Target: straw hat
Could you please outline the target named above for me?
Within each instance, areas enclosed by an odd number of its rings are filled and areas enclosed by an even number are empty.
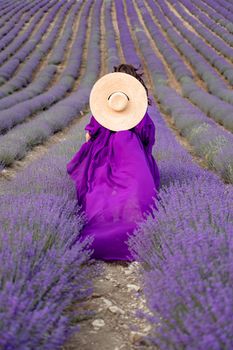
[[[113,131],[127,130],[134,127],[141,121],[145,114],[148,106],[148,102],[146,90],[139,80],[129,74],[121,72],[113,72],[105,75],[95,82],[90,93],[89,102],[91,112],[95,119],[103,126]]]

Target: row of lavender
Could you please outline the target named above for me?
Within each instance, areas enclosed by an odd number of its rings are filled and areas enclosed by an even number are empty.
[[[141,281],[151,314],[145,314],[138,310],[138,316],[147,318],[152,324],[152,332],[147,338],[155,345],[163,349],[209,349],[232,348],[233,344],[232,338],[233,324],[231,320],[232,304],[232,262],[233,242],[231,232],[233,217],[232,205],[233,195],[232,186],[227,186],[214,174],[200,168],[194,164],[189,154],[179,145],[170,131],[166,126],[154,101],[154,105],[149,108],[149,113],[154,120],[156,127],[156,143],[153,153],[158,162],[161,176],[160,202],[155,203],[158,209],[153,211],[129,239],[128,243],[131,251],[135,258],[142,263],[141,274]],[[149,67],[158,59],[154,56],[144,34],[134,22],[135,14],[131,5],[125,4],[141,49]],[[127,57],[129,44],[133,50],[133,45],[125,28],[125,21],[122,2],[118,2],[116,6],[120,30],[127,35],[122,42],[123,53]],[[140,63],[137,54],[134,50],[130,52],[134,59],[135,63]],[[154,81],[156,82],[161,71],[155,71]],[[158,83],[155,87],[155,92],[161,92],[160,87]],[[171,93],[171,89],[166,91],[168,98]]]
[[[210,17],[209,8],[208,6],[206,12],[201,10],[196,2],[193,5],[190,1],[182,0],[180,2],[172,1],[172,4],[174,4],[176,9],[181,16],[183,18],[194,27],[197,32],[209,42],[209,44],[219,51],[221,52],[223,50],[224,55],[231,60],[233,59],[232,54],[231,48],[224,44],[224,41],[231,46],[233,46],[232,34],[226,28],[221,26],[216,23],[218,22]],[[194,17],[190,18],[191,16],[187,14],[187,9]],[[184,8],[180,5],[183,4]],[[214,40],[217,39],[217,42]],[[195,18],[199,18],[197,20]],[[222,38],[222,40],[218,38]],[[194,21],[191,20],[195,19]]]
[[[88,94],[80,94],[79,89],[63,99],[65,93],[71,89],[79,74],[81,65],[82,51],[86,38],[87,22],[89,14],[90,8],[92,1],[87,1],[84,5],[77,34],[74,40],[67,64],[58,83],[51,87],[48,91],[38,95],[31,99],[20,103],[4,111],[6,119],[2,118],[9,125],[23,120],[32,113],[42,108],[46,109],[44,112],[40,113],[29,122],[23,123],[15,127],[5,135],[0,137],[0,162],[4,165],[11,165],[15,159],[21,159],[28,151],[36,145],[45,141],[51,135],[55,132],[62,129],[73,119],[77,116],[77,109],[82,110],[88,100]],[[85,77],[81,80],[80,85],[85,86],[90,81]],[[81,2],[78,2],[75,6],[75,14],[80,6]]]
[[[176,78],[181,84],[183,96],[188,98],[192,103],[196,105],[205,113],[209,116],[225,126],[228,129],[233,131],[233,101],[233,95],[232,91],[228,89],[226,82],[222,79],[205,59],[189,44],[185,40],[182,35],[175,31],[172,23],[171,25],[165,15],[168,11],[162,11],[158,5],[154,1],[149,1],[150,8],[153,12],[153,17],[157,19],[163,30],[167,35],[177,50],[174,49],[169,43],[156,24],[146,7],[140,3],[140,10],[143,10],[145,20],[152,37],[167,63],[172,70]],[[183,55],[195,69],[195,73],[206,83],[207,87],[211,94],[207,93],[204,89],[198,87],[194,81],[193,75],[183,60],[177,52],[178,51]],[[178,19],[181,27],[183,27],[183,23]]]
[[[213,11],[211,13],[212,15],[219,16],[219,23],[224,26],[231,32],[233,32],[232,15],[231,11],[228,10],[229,4],[229,2],[223,1],[224,2],[217,0],[218,1],[212,0],[204,0],[205,6],[207,3],[208,7],[214,8],[213,9]],[[222,19],[223,16],[225,20]]]
[[[26,55],[27,59],[19,62],[20,68],[16,74],[4,84],[0,90],[1,103],[0,110],[8,109],[16,104],[28,99],[30,99],[44,91],[47,87],[53,75],[57,70],[56,64],[59,63],[57,57],[53,55],[53,56],[49,61],[47,66],[40,71],[40,75],[34,79],[33,75],[38,66],[54,45],[55,40],[64,21],[64,20],[71,10],[76,14],[76,8],[72,9],[72,5],[76,2],[72,1],[62,8],[58,19],[55,23],[54,29],[50,32],[48,37],[44,40],[42,44],[37,46],[34,53]],[[1,132],[8,127],[17,123],[13,118],[9,125],[3,125],[1,128]],[[67,29],[70,36],[72,33],[72,20],[70,17],[71,23],[67,23]],[[67,41],[67,36],[63,35],[59,43],[59,48],[64,39]],[[60,48],[60,55],[64,56],[64,49]],[[0,119],[4,120],[2,114]],[[19,40],[16,37],[16,44]],[[49,19],[47,24],[51,21]],[[55,53],[58,52],[56,48]],[[16,58],[15,55],[12,57]],[[20,35],[20,40],[22,35]],[[7,51],[5,50],[3,54]]]
[[[21,17],[22,17],[26,14],[24,13],[31,10],[32,6],[37,6],[38,2],[36,2],[28,4],[20,2],[20,3],[15,1],[11,2],[6,3],[8,2],[1,3],[0,16],[1,16],[0,21],[1,30],[0,31],[0,36],[2,39],[2,36],[7,34],[12,28],[15,24],[17,24]],[[5,7],[2,5],[6,5]],[[17,32],[14,33],[17,34]]]
[[[5,58],[8,58],[7,62],[3,64],[0,70],[0,76],[4,81],[8,80],[13,75],[20,63],[24,61],[27,57],[36,47],[36,46],[40,41],[47,29],[49,24],[54,19],[56,14],[59,10],[64,4],[63,2],[58,2],[58,4],[56,0],[51,2],[51,3],[47,5],[47,9],[51,7],[53,8],[46,17],[42,24],[38,29],[33,38],[28,40],[28,37],[24,38],[24,42],[26,38],[27,40],[26,44],[21,47],[15,54],[14,52],[21,44],[22,36],[20,35],[17,39],[17,41],[13,41],[13,45],[9,48],[6,47],[6,44],[3,39],[3,48],[6,48],[6,51],[2,55],[0,59],[1,64],[4,62]],[[44,9],[41,9],[35,17],[29,28],[35,27],[40,18],[43,18],[44,13]],[[35,64],[34,62],[41,59],[42,56],[39,55],[39,53],[43,54],[43,49],[41,53],[38,49],[37,49],[37,54],[32,62]],[[9,57],[11,53],[14,53],[12,58]],[[46,46],[50,44],[48,41]]]
[[[60,63],[63,59],[65,54],[65,50],[70,36],[72,33],[72,26],[73,24],[81,4],[72,0],[72,1],[66,3],[61,12],[57,20],[53,29],[48,36],[38,48],[35,51],[31,57],[28,57],[29,53],[23,46],[25,58],[27,57],[27,60],[17,74],[4,85],[1,89],[1,110],[7,109],[0,115],[1,124],[0,131],[2,132],[23,121],[31,114],[36,111],[49,106],[49,102],[43,104],[42,102],[38,103],[38,99],[32,98],[43,93],[46,89],[53,75],[57,69],[56,64]],[[63,23],[67,13],[69,13],[69,17],[67,23],[67,27],[55,49],[52,56],[49,61],[47,66],[40,72],[40,76],[32,82],[32,75],[34,71],[43,57],[51,49]],[[57,92],[55,95],[56,99],[50,100],[50,104],[55,102],[64,95],[66,91],[72,87],[72,81],[70,82],[63,74],[60,84],[57,84],[57,91],[61,90],[60,95]],[[51,20],[51,16],[45,18],[44,24],[46,28]],[[18,118],[13,106],[17,104],[18,113],[20,114]],[[7,97],[7,95],[14,93],[13,95]],[[23,90],[16,92],[18,90],[23,88]],[[17,58],[15,54],[13,59]],[[24,103],[21,103],[26,100],[29,100]],[[50,76],[48,80],[47,74]],[[72,8],[75,3],[76,5]]]
[[[12,4],[12,1],[11,4],[9,0],[6,0],[3,4],[3,1],[1,0],[0,5],[1,3],[0,14],[2,16],[9,12],[10,9],[11,11],[11,8],[15,6],[15,3]],[[0,19],[0,23],[1,25],[1,21]]]
[[[184,349],[190,350],[221,349],[231,349],[233,345],[232,334],[233,330],[232,313],[233,306],[232,302],[233,278],[232,270],[233,248],[232,230],[233,218],[232,204],[233,200],[233,190],[231,185],[229,188],[212,174],[194,165],[191,158],[180,146],[165,125],[157,108],[153,107],[150,115],[154,116],[154,121],[157,128],[157,148],[154,155],[159,157],[159,166],[161,173],[161,180],[164,187],[160,189],[160,202],[155,201],[158,211],[154,210],[131,236],[128,242],[132,255],[142,264],[140,283],[144,291],[150,313],[137,312],[138,317],[144,317],[152,324],[152,332],[145,338],[161,349],[167,350]]]
[[[204,18],[204,19],[208,18],[207,24],[208,22],[211,29],[212,27],[214,31],[220,31],[228,43],[233,44],[233,38],[232,34],[223,29],[206,16],[193,5],[190,1],[186,0],[182,0],[182,4],[184,4],[189,11],[194,14],[199,18]],[[216,74],[215,80],[208,83],[208,76],[206,81],[209,91],[224,100],[228,102],[233,103],[232,96],[232,91],[227,89],[227,85],[225,81],[221,81],[219,85],[220,79],[219,77],[217,82],[216,80],[217,76]],[[198,21],[184,11],[181,5],[176,1],[172,1],[173,6],[175,7],[177,11],[183,18],[188,20],[189,24],[193,27],[201,34],[200,31],[206,31],[205,27],[201,25]],[[224,73],[226,71],[230,78],[231,86],[232,84],[233,71],[232,64],[230,68],[228,63],[223,60],[221,69],[219,69],[219,73]],[[208,31],[208,35],[212,38],[208,40],[212,42],[217,42],[219,36],[213,35],[211,31]],[[233,61],[233,56],[232,51],[226,53],[227,58]],[[220,45],[216,49],[223,54],[224,48]],[[223,42],[221,39],[221,43],[226,49],[230,48],[226,45]],[[196,41],[198,40],[198,36],[194,35]],[[214,61],[218,59],[215,54]],[[198,44],[201,42],[199,38]],[[213,70],[209,64],[211,70]],[[207,73],[209,73],[209,68]]]
[[[228,1],[222,0],[196,0],[195,2],[198,6],[198,8],[204,12],[208,13],[208,16],[223,27],[227,29],[230,33],[233,33],[233,26],[231,21],[232,19],[231,12],[229,12],[231,5]]]
[[[185,11],[182,5],[176,0],[170,0],[168,1],[175,5],[175,8],[182,18],[193,27],[198,34],[216,50],[218,51],[230,61],[233,63],[233,48],[229,47],[233,45],[232,35],[227,30],[223,31],[225,35],[224,37],[227,39],[227,43],[222,39],[218,37],[221,36],[222,30],[220,30],[208,29],[199,21]],[[185,5],[186,8],[194,15],[199,17],[199,12],[195,10],[196,7],[189,2],[191,1],[182,0],[181,3]],[[233,79],[233,75],[231,74],[232,80]],[[218,26],[214,28],[219,28]],[[217,31],[218,33],[214,32]],[[193,9],[194,13],[192,11]],[[232,15],[233,18],[233,12]]]
[[[198,20],[205,25],[200,27],[204,30],[205,26],[210,29],[213,33],[215,33],[231,46],[233,45],[232,35],[230,29],[225,26],[231,24],[232,24],[228,19],[227,21],[220,13],[221,19],[226,20],[227,24],[224,26],[224,23],[219,22],[219,16],[213,9],[209,7],[204,4],[205,10],[203,9],[201,0],[197,1],[192,4],[189,0],[188,2],[185,0],[181,0],[181,2],[190,13],[192,13]],[[199,29],[196,21],[195,24],[195,29],[199,31]],[[223,7],[226,2],[224,0],[223,3]],[[198,32],[201,36],[202,32],[202,31]],[[212,16],[213,12],[214,14],[212,18]],[[218,24],[220,23],[221,25]]]
[[[154,90],[163,110],[167,113],[171,115],[182,135],[186,137],[193,147],[197,155],[202,157],[207,163],[210,169],[215,170],[226,182],[233,183],[233,136],[228,132],[220,129],[218,125],[195,106],[186,99],[182,97],[173,89],[168,86],[166,73],[162,62],[153,50],[147,37],[139,21],[137,13],[134,6],[127,7],[129,16],[131,21],[131,25],[134,30],[141,49],[150,71],[154,86]],[[122,44],[126,45],[128,51],[129,43],[132,40],[130,34],[127,35],[125,28],[121,35],[121,40]],[[121,16],[117,16],[122,26],[125,26],[125,20],[123,15],[123,11],[119,2],[118,11],[121,11]],[[132,42],[130,55],[125,50],[126,60],[130,59],[136,55]],[[153,25],[150,21],[145,8],[139,7],[147,19],[148,28]],[[152,10],[153,5],[151,1]]]
[[[219,6],[217,2],[212,0],[208,3],[206,0],[205,2],[201,0],[196,0],[195,3],[201,11],[208,14],[208,18],[212,19],[216,24],[219,28],[219,24],[221,26],[228,31],[228,32],[233,33],[233,24],[231,20],[231,15],[223,6]],[[215,27],[214,23],[213,26]]]
[[[223,7],[233,13],[233,2],[232,4],[231,0],[229,2],[225,0],[222,1],[222,2],[219,0],[217,0],[218,5],[219,4],[222,4]]]
[[[35,4],[31,3],[26,5],[24,4],[22,9],[17,9],[17,12],[12,12],[12,18],[7,17],[6,21],[3,21],[3,17],[1,17],[2,21],[2,27],[0,33],[1,42],[0,45],[1,52],[0,59],[0,63],[3,64],[9,57],[15,53],[18,48],[25,42],[26,42],[37,25],[43,17],[45,12],[52,8],[56,2],[51,2],[50,4],[43,2],[39,2]],[[4,81],[4,69],[1,78],[1,83],[5,82]],[[22,29],[31,21],[30,23],[25,31]],[[45,27],[42,32],[47,29]],[[20,34],[20,38],[16,37]],[[33,18],[34,14],[36,16]],[[17,38],[17,40],[13,39]],[[42,28],[39,29],[42,30]]]
[[[197,155],[204,158],[210,169],[216,170],[222,177],[226,181],[232,183],[233,179],[233,168],[232,164],[233,158],[233,138],[231,134],[219,128],[217,124],[196,108],[186,99],[184,99],[172,89],[163,84],[165,86],[160,86],[159,82],[156,78],[153,84],[157,85],[157,96],[162,105],[163,110],[174,118],[175,123],[182,135],[186,137],[195,150]],[[197,91],[198,89],[191,79],[191,71],[189,76],[182,76],[180,72],[185,72],[182,61],[174,53],[173,49],[166,44],[165,37],[159,35],[159,31],[154,32],[153,29],[155,25],[145,7],[141,6],[140,9],[143,13],[149,29],[161,52],[168,61],[170,65],[177,68],[177,74],[180,74],[180,78],[183,88],[193,94],[193,99],[195,98],[203,105],[208,103],[208,99],[203,100],[203,90]],[[160,8],[150,1],[151,8],[159,19],[165,19],[160,14]],[[214,112],[218,115],[223,115],[220,107],[221,103],[218,103],[212,106]],[[190,47],[185,50],[192,53]],[[208,113],[208,107],[203,111]],[[227,119],[232,123],[233,119]],[[148,46],[147,41],[144,46]],[[202,66],[204,70],[207,67]],[[137,21],[134,26],[138,25]],[[174,36],[174,31],[172,35]],[[226,121],[226,116],[224,116]]]
[[[79,322],[92,311],[85,311],[80,307],[74,312],[73,307],[74,303],[81,306],[83,300],[91,295],[93,291],[92,278],[102,272],[91,265],[89,245],[90,239],[81,244],[77,242],[70,250],[70,244],[80,232],[87,219],[75,199],[75,191],[65,171],[65,165],[68,159],[65,154],[72,139],[67,144],[61,144],[60,153],[57,148],[52,149],[47,157],[33,163],[8,184],[1,189],[0,201],[1,209],[0,217],[1,265],[0,310],[1,323],[0,332],[0,349],[60,349],[62,344],[75,332],[80,330]],[[73,137],[72,147],[79,147],[76,133]]]
[[[51,10],[45,18],[43,16],[43,12],[48,12],[48,6],[42,6],[42,10],[38,12],[34,19],[32,16],[32,23],[29,24],[27,29],[24,33],[19,32],[9,47],[5,48],[4,52],[2,52],[0,56],[2,60],[13,54],[12,58],[16,60],[20,58],[17,69],[18,68],[24,67],[18,71],[1,89],[1,94],[2,102],[6,101],[2,98],[24,87],[31,81],[32,66],[35,69],[38,65],[41,58],[41,52],[46,56],[49,51],[52,47],[54,53],[48,62],[48,64],[57,64],[60,59],[57,52],[63,59],[64,53],[63,45],[66,45],[67,39],[72,33],[72,28],[73,18],[76,14],[78,5],[76,3],[76,7],[72,8],[75,2],[71,0],[69,4],[62,1],[59,5],[60,9],[54,12],[55,2],[50,3]],[[23,46],[21,41],[23,36],[26,36],[28,40],[35,26],[38,22],[37,17],[44,19],[43,22],[37,30],[40,34],[35,34],[30,40],[32,43],[37,42],[37,46],[32,47],[29,53],[29,46]],[[60,30],[64,24],[63,23],[68,13],[69,14],[65,29],[61,34],[62,38],[59,40],[59,44],[54,47],[55,40],[58,35]],[[51,21],[56,17],[60,11],[59,18],[54,23],[54,28],[49,33]],[[1,110],[10,107],[6,104],[1,102]],[[34,93],[33,89],[31,89],[31,95],[27,96],[29,98],[33,97]],[[14,51],[22,46],[19,52]],[[27,58],[26,62],[21,58],[23,54],[23,58]],[[48,35],[48,38],[44,39],[44,35]],[[22,101],[17,99],[16,99],[16,103]],[[33,55],[30,54],[36,49]],[[42,44],[38,47],[38,43]]]
[[[10,128],[16,124],[22,122],[33,113],[38,112],[42,109],[47,109],[59,100],[63,98],[66,92],[70,90],[74,82],[70,75],[78,72],[78,65],[74,65],[73,57],[77,51],[74,49],[70,59],[71,64],[70,69],[66,69],[59,83],[50,88],[48,92],[41,93],[56,68],[53,64],[49,65],[45,68],[44,73],[45,81],[42,76],[37,81],[43,81],[38,92],[36,82],[30,85],[25,89],[8,97],[3,98],[1,102],[2,108],[8,107],[20,101],[17,105],[2,111],[0,114],[1,126],[2,131]],[[183,94],[188,97],[194,102],[206,113],[220,121],[230,128],[232,124],[232,106],[229,105],[208,94],[203,102],[203,96],[204,90],[199,89],[188,77],[192,77],[192,73],[185,66],[183,62],[172,48],[164,41],[165,37],[160,32],[156,25],[152,20],[149,14],[146,13],[148,21],[148,27],[152,34],[153,38],[173,69],[177,77],[182,82]],[[2,164],[9,165],[16,159],[23,157],[27,151],[35,145],[45,140],[47,135],[41,135],[41,131],[36,132],[32,130],[32,135],[27,139],[22,140],[22,134],[25,128],[31,129],[31,122],[21,125],[0,138],[1,149],[0,160]],[[206,68],[211,69],[203,64],[204,58],[199,69],[207,79],[212,87],[212,92],[215,91],[220,96],[228,96],[230,101],[232,92],[226,89],[223,82],[213,70],[210,75],[206,74]],[[231,182],[231,178],[228,174],[231,168],[228,164],[228,159],[225,163],[225,167],[222,171],[222,162],[214,161],[208,156],[207,161],[211,168],[218,167],[226,180]],[[226,138],[226,134],[221,130],[221,135],[217,134],[218,137],[211,147],[216,155],[218,148],[229,143]],[[166,25],[169,33],[169,27],[171,27],[156,4],[150,3],[151,7],[158,17],[160,21]],[[196,152],[201,156],[206,157],[206,152],[211,153],[208,146],[204,145],[201,150]],[[183,52],[189,53],[193,56],[190,45],[185,47],[184,41],[179,47],[183,47]],[[206,122],[203,126],[205,130],[210,128],[207,124],[211,124],[206,117]],[[61,44],[61,52],[63,56],[67,42],[66,40],[66,44]],[[200,61],[200,56],[198,53],[193,61],[197,62]],[[166,55],[167,50],[173,55]],[[22,76],[17,81],[22,83]],[[178,43],[182,39],[176,37]],[[50,108],[47,112],[42,113],[50,114]],[[13,145],[12,138],[17,142]],[[77,5],[75,10],[78,11],[79,6]],[[38,95],[39,92],[41,95],[33,97],[33,95]],[[27,62],[24,67],[27,69]],[[71,25],[73,21],[68,21]],[[198,62],[196,68],[198,72]],[[202,151],[205,146],[205,152]],[[49,73],[46,78],[47,71]],[[42,116],[39,113],[38,117]],[[218,84],[215,84],[217,80]],[[226,166],[228,170],[225,170]]]
[[[79,125],[69,134],[69,140],[53,147],[45,157],[33,163],[0,189],[0,203],[1,207],[0,220],[1,260],[0,315],[1,320],[0,333],[0,349],[60,349],[62,345],[73,333],[80,330],[79,322],[93,313],[93,310],[85,310],[80,307],[85,299],[90,296],[93,290],[92,279],[102,273],[101,265],[93,265],[89,248],[90,238],[81,243],[79,241],[70,249],[70,244],[86,222],[86,218],[77,202],[75,188],[66,171],[66,164],[73,154],[80,146],[85,136],[84,126],[87,122],[87,117],[81,120]],[[88,51],[88,57],[95,57],[95,61],[88,61],[82,84],[74,97],[67,102],[67,106],[76,112],[84,108],[87,103],[91,87],[98,77],[100,69],[100,17],[102,0],[98,0],[94,3],[91,21],[91,30]],[[60,121],[65,125],[67,121],[66,114],[60,112]],[[109,2],[106,6],[106,15],[110,14]],[[92,2],[88,1],[85,5],[88,9]],[[74,303],[80,305],[74,312]]]

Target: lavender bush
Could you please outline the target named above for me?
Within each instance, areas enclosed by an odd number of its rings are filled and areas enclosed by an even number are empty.
[[[231,318],[233,306],[232,302],[233,298],[232,291],[233,280],[232,269],[233,246],[232,231],[233,212],[232,208],[233,194],[232,186],[228,189],[219,181],[205,175],[166,187],[160,190],[161,200],[158,205],[158,211],[149,216],[134,235],[130,237],[129,243],[132,253],[144,266],[142,282],[149,308],[153,315],[138,312],[138,316],[147,318],[153,324],[153,331],[147,338],[161,349],[201,349],[230,349],[233,345],[232,333],[233,329]]]
[[[75,188],[68,176],[65,165],[75,149],[79,147],[84,137],[84,132],[77,138],[77,130],[72,130],[69,140],[58,145],[54,145],[46,156],[32,163],[1,189],[0,201],[1,205],[0,222],[1,270],[0,307],[1,312],[0,335],[0,347],[4,349],[60,349],[61,345],[75,332],[79,331],[79,321],[93,314],[94,310],[82,310],[83,300],[91,295],[93,290],[92,279],[102,273],[100,266],[92,264],[94,259],[90,259],[91,250],[89,248],[92,238],[76,244],[70,249],[70,244],[79,233],[87,220],[85,214],[76,200]],[[73,306],[76,302],[79,306],[79,311],[74,311]]]
[[[87,278],[90,273],[90,268],[87,264],[90,252],[82,249],[88,245],[77,244],[75,248],[70,250],[68,245],[83,225],[83,217],[77,210],[77,205],[75,201],[71,201],[64,197],[43,194],[37,195],[23,194],[19,195],[1,195],[0,234],[1,277],[0,298],[0,345],[1,349],[58,349],[67,337],[80,328],[75,321],[82,318],[82,312],[68,313],[68,307],[74,302],[80,302],[92,293],[91,281]]]
[[[129,237],[128,244],[132,254],[141,264],[140,273],[140,282],[146,297],[150,313],[137,312],[138,317],[147,319],[152,324],[152,332],[144,338],[161,349],[213,349],[232,348],[232,324],[230,320],[232,309],[232,276],[231,271],[232,251],[232,240],[231,236],[233,216],[232,204],[233,190],[232,185],[225,185],[218,177],[194,164],[190,156],[177,142],[161,117],[156,104],[149,111],[156,125],[156,143],[152,153],[158,161],[161,177],[160,202],[155,200],[158,211],[154,209],[152,215],[145,215],[145,221],[141,222],[138,229]]]
[[[74,147],[79,147],[81,143],[77,143],[77,129],[70,147],[71,140],[67,141],[70,151],[62,144],[56,146],[44,159],[33,162],[30,166],[1,188],[0,195],[1,212],[0,217],[0,253],[1,257],[0,318],[0,348],[5,349],[60,349],[62,345],[72,334],[80,329],[79,322],[83,319],[93,314],[94,310],[82,310],[83,301],[93,292],[92,279],[102,272],[100,266],[93,265],[93,261],[90,257],[91,251],[89,250],[90,238],[81,243],[78,241],[70,250],[70,244],[79,233],[87,219],[76,201],[75,188],[66,172],[66,164],[71,157]],[[89,74],[83,77],[83,83],[78,92],[63,102],[60,108],[60,118],[57,112],[53,118],[45,117],[46,123],[44,128],[30,129],[31,133],[37,141],[50,130],[49,126],[54,127],[58,130],[77,114],[77,109],[86,102],[90,83]],[[90,40],[96,40],[95,24],[98,25],[101,0],[94,6],[93,19],[93,33]],[[95,66],[90,67],[89,73],[92,78],[97,75],[99,68],[98,59]],[[98,57],[97,44],[88,51]],[[75,304],[79,305],[79,310],[74,309]],[[79,102],[75,101],[79,95]],[[57,153],[60,146],[60,155]]]
[[[223,307],[215,313],[221,318],[213,320],[210,306],[214,305],[214,301],[205,304],[203,300],[210,300],[216,289],[214,284],[208,285],[209,279],[200,282],[199,268],[202,273],[202,261],[208,262],[203,273],[203,280],[206,272],[208,276],[215,276],[215,257],[221,266],[218,271],[223,271],[223,275],[230,271],[231,261],[231,253],[224,255],[226,251],[222,250],[219,259],[215,252],[216,247],[229,247],[232,218],[232,187],[226,187],[217,176],[195,166],[190,157],[179,149],[176,143],[162,121],[159,111],[155,108],[153,115],[157,129],[157,147],[154,153],[159,159],[159,167],[161,174],[161,186],[158,212],[154,210],[153,215],[147,218],[129,239],[128,243],[132,253],[142,264],[142,284],[152,316],[148,314],[144,315],[139,311],[137,315],[148,318],[153,327],[152,333],[147,338],[162,349],[220,349],[223,343],[226,349],[231,344],[232,325],[229,321],[232,295],[228,293],[232,286],[232,281],[229,277],[222,301]],[[160,93],[160,101],[170,114],[173,109],[174,102],[177,109],[177,116],[182,114],[185,110],[182,100],[166,86],[160,87],[155,78],[155,91]],[[137,36],[145,58],[150,64],[150,46],[143,43],[143,31]],[[193,110],[191,121],[198,123],[203,117]],[[219,298],[224,284],[216,284]],[[205,292],[203,296],[198,288],[198,283]],[[161,100],[161,94],[164,89],[164,104]],[[183,118],[187,125],[191,122],[188,118]],[[197,307],[200,303],[205,305],[203,309]],[[226,310],[223,317],[221,317],[221,310]],[[225,282],[219,279],[220,272],[215,280]],[[228,261],[228,270],[224,262]],[[215,243],[211,250],[211,242]],[[134,9],[128,7],[131,13]],[[222,337],[218,338],[221,331]]]

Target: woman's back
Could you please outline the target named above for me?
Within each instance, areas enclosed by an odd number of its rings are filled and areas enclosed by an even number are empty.
[[[80,149],[67,165],[67,171],[75,182],[78,201],[87,215],[88,221],[81,233],[81,238],[94,234],[94,241],[92,245],[94,252],[93,257],[97,259],[112,260],[132,260],[126,244],[127,232],[132,232],[137,226],[137,222],[143,220],[143,213],[151,211],[150,207],[154,202],[153,197],[157,196],[160,180],[158,168],[152,154],[152,148],[155,141],[155,126],[147,111],[141,122],[131,129],[120,131],[112,131],[99,124],[92,115],[89,124],[84,128],[89,132],[91,137]]]

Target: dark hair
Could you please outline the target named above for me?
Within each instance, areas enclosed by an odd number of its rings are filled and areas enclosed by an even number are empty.
[[[148,90],[142,78],[140,77],[145,73],[139,73],[137,72],[140,67],[141,69],[142,65],[140,64],[137,69],[136,67],[135,67],[131,64],[120,64],[117,66],[113,66],[114,70],[114,72],[121,72],[129,74],[133,76],[141,82],[145,89],[147,94],[148,100],[148,104],[151,105],[152,105],[152,101],[151,100],[148,96]]]

